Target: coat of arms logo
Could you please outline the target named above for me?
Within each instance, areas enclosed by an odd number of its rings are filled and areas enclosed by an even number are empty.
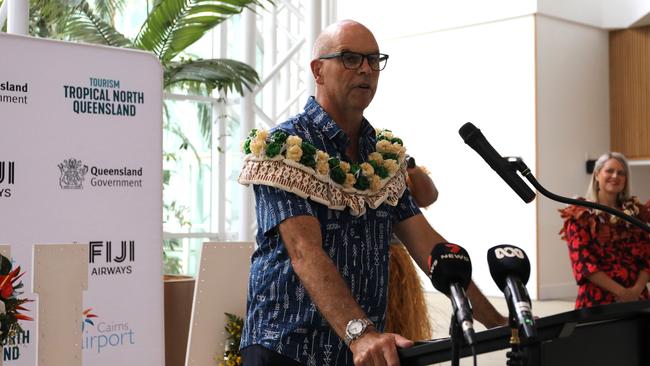
[[[81,160],[70,158],[71,159],[64,160],[64,162],[58,165],[61,173],[60,181],[60,187],[64,189],[83,189],[83,182],[85,174],[88,172],[88,165],[83,165]]]

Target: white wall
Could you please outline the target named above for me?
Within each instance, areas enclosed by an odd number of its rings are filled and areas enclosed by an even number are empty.
[[[627,28],[650,12],[650,3],[646,0],[538,0],[538,13],[570,21],[605,29],[616,29]]]
[[[630,186],[632,194],[638,196],[642,203],[644,203],[650,200],[650,165],[645,165],[641,166],[630,166],[631,175]]]
[[[503,21],[388,39],[379,39],[380,49],[390,55],[387,67],[381,74],[378,92],[366,115],[375,126],[393,129],[405,142],[408,152],[414,156],[419,164],[429,168],[440,193],[439,200],[424,213],[434,227],[448,240],[466,248],[472,258],[475,282],[489,295],[502,296],[489,275],[486,258],[487,249],[498,244],[509,243],[522,247],[535,260],[535,203],[526,205],[458,135],[458,129],[469,120],[480,128],[497,150],[505,155],[522,156],[531,168],[535,169],[534,19],[531,15]],[[365,13],[346,13],[340,3],[339,18],[354,18],[368,25]],[[534,268],[530,284],[537,284]],[[388,27],[377,24],[380,30]],[[534,295],[537,289],[529,287]]]
[[[537,0],[465,0],[443,1],[417,0],[401,3],[390,0],[362,0],[346,1],[338,0],[338,19],[353,19],[361,22],[370,28],[378,39],[383,40],[400,37],[410,37],[424,33],[506,19],[535,13],[537,5]]]
[[[537,147],[538,162],[537,179],[551,192],[570,197],[577,195],[584,196],[589,180],[585,167],[586,158],[596,158],[610,149],[609,119],[608,48],[608,35],[607,31],[554,18],[537,15]],[[566,245],[558,235],[562,223],[557,210],[565,206],[545,198],[538,198],[539,272],[539,295],[541,299],[575,296],[577,290],[571,271]]]

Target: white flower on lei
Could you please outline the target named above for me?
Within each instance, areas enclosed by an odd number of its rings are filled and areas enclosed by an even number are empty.
[[[390,175],[394,174],[399,170],[399,166],[396,160],[392,159],[386,159],[388,160],[384,160],[383,165],[387,170]]]
[[[346,188],[351,188],[356,182],[356,180],[353,174],[347,172],[345,181],[343,185]]]
[[[369,159],[370,161],[374,161],[380,164],[384,163],[383,162],[383,156],[378,152],[374,152],[370,154],[369,155]]]
[[[288,149],[286,153],[286,157],[291,160],[298,162],[301,158],[303,153],[301,148],[300,145],[293,145],[288,148]]]
[[[266,140],[268,137],[269,133],[267,130],[261,129],[257,131],[255,138],[255,140],[260,141],[266,141]]]
[[[255,140],[250,142],[250,146],[249,146],[252,153],[257,156],[260,157],[265,150],[266,146],[266,142],[263,140],[259,140]]]
[[[286,143],[289,146],[299,146],[302,144],[302,140],[299,136],[293,135],[292,135],[287,138]]]
[[[319,174],[324,175],[328,175],[329,173],[329,165],[327,161],[327,160],[323,161],[317,161],[316,164],[316,170]]]
[[[369,177],[373,176],[375,171],[374,170],[373,166],[366,162],[362,163],[360,166],[361,170],[362,168],[362,173],[364,176]]]
[[[329,158],[329,154],[321,150],[317,150],[316,155],[316,159],[314,159],[318,162],[323,162],[327,163],[330,157]]]
[[[340,161],[340,165],[339,166],[344,173],[348,173],[350,170],[350,165],[349,163],[344,161]]]

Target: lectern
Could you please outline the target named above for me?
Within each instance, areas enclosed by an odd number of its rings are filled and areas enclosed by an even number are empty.
[[[590,365],[643,366],[650,365],[650,301],[640,301],[599,306],[566,312],[538,319],[537,324],[539,343],[529,344],[522,340],[523,349],[535,349],[528,357],[538,357],[528,364],[561,366]],[[401,365],[427,365],[451,360],[451,339],[445,338],[416,344],[411,348],[399,350]],[[476,334],[476,352],[480,354],[509,348],[510,329],[506,327],[497,327]],[[460,357],[471,356],[471,351],[463,341]],[[506,364],[505,356],[502,364]]]

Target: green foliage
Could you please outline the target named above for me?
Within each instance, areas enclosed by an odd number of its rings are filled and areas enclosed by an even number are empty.
[[[90,6],[86,1],[82,1],[75,11],[70,15],[63,32],[72,39],[81,40],[85,42],[123,48],[134,48],[133,42],[116,30],[111,24],[95,14]],[[103,12],[109,12],[107,9]]]
[[[170,253],[177,251],[181,244],[178,239],[163,240],[163,267],[164,274],[168,274],[172,275],[177,274],[181,274],[182,268],[180,258],[170,255]]]
[[[238,366],[242,364],[241,354],[239,350],[243,326],[244,322],[242,318],[236,315],[229,313],[225,313],[227,318],[227,322],[225,326],[225,330],[227,334],[227,340],[226,349],[223,355],[223,361],[218,364],[221,366]]]

